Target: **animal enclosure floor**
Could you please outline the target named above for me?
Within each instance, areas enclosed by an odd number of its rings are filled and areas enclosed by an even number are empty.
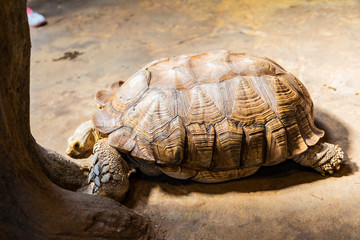
[[[153,178],[138,174],[131,177],[130,191],[124,204],[130,208],[149,216],[166,239],[359,239],[360,233],[360,122],[360,2],[353,0],[321,0],[303,1],[299,0],[257,1],[214,0],[210,1],[196,0],[131,0],[94,0],[82,1],[60,0],[29,0],[28,6],[45,15],[48,21],[46,26],[31,30],[32,44],[31,69],[31,126],[34,137],[41,145],[65,155],[67,139],[78,125],[87,120],[98,110],[94,98],[96,92],[119,80],[125,80],[140,68],[152,60],[183,54],[200,53],[218,49],[228,49],[235,52],[245,52],[273,59],[303,82],[309,91],[315,104],[317,125],[326,131],[326,140],[341,146],[346,154],[346,161],[339,172],[331,176],[324,177],[309,169],[288,161],[275,167],[264,167],[254,175],[240,180],[217,184],[202,184],[171,179],[165,176]]]

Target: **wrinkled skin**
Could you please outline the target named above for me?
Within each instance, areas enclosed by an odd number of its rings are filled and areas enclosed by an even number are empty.
[[[68,140],[68,146],[66,152],[66,154],[73,158],[86,158],[90,156],[93,152],[93,147],[95,143],[99,138],[99,134],[97,132],[94,128],[91,120],[86,122],[85,122],[78,127],[74,133]]]

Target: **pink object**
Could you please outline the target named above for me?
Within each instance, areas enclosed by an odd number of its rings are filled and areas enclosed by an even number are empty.
[[[26,12],[27,10],[27,14],[32,14],[33,12],[33,10],[28,7],[27,6]]]
[[[38,27],[46,24],[47,23],[45,17],[42,15],[38,13],[27,7],[26,11],[27,11],[28,22],[30,27]]]

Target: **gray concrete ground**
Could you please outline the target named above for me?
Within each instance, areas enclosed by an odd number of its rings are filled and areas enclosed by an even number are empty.
[[[353,0],[308,0],[249,1],[223,0],[178,0],[174,1],[156,0],[94,0],[82,1],[60,0],[31,0],[28,5],[47,17],[48,25],[37,29],[31,29],[32,43],[31,72],[31,124],[33,135],[40,144],[64,154],[67,139],[79,123],[88,120],[97,110],[93,97],[97,90],[104,89],[113,82],[121,79],[125,80],[142,66],[154,59],[182,54],[198,53],[219,49],[227,49],[238,52],[247,52],[272,58],[304,82],[312,96],[317,112],[317,124],[326,131],[328,141],[339,144],[345,151],[347,161],[339,172],[330,177],[323,177],[311,170],[289,161],[278,166],[262,168],[258,173],[245,179],[219,184],[202,184],[174,180],[167,177],[152,178],[139,174],[132,177],[130,191],[125,203],[128,207],[150,216],[164,234],[166,239],[360,239],[360,175],[358,167],[360,163],[359,141],[360,137],[360,2]]]

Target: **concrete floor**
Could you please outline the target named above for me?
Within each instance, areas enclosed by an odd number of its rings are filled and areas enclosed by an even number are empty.
[[[31,29],[32,42],[31,73],[31,124],[33,135],[40,144],[64,154],[67,139],[81,122],[88,120],[97,110],[93,97],[97,90],[104,89],[113,82],[121,79],[125,80],[146,63],[158,58],[190,53],[199,53],[217,49],[227,49],[238,52],[246,52],[270,57],[303,81],[311,94],[316,107],[318,126],[326,130],[326,140],[340,145],[346,153],[346,162],[339,172],[330,177],[323,177],[311,170],[289,161],[277,166],[264,168],[254,175],[245,179],[219,184],[202,184],[175,180],[165,177],[152,178],[139,174],[132,177],[130,192],[125,201],[125,205],[152,218],[166,239],[360,239],[360,175],[358,167],[360,163],[360,124],[360,2],[353,0],[307,0],[250,1],[222,0],[178,0],[174,1],[156,0],[94,0],[82,1],[60,0],[31,0],[28,5],[48,17],[48,25],[37,29]]]

